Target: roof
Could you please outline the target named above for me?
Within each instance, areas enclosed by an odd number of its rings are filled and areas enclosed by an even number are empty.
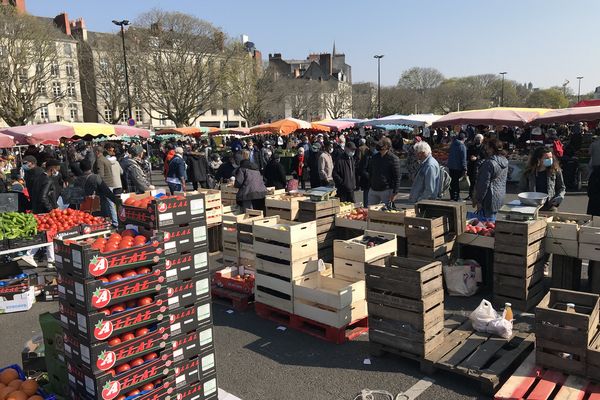
[[[71,36],[65,34],[62,30],[58,28],[54,21],[54,18],[49,17],[33,16],[33,18],[35,18],[39,21],[44,24],[50,25],[55,28],[56,34],[56,38],[54,39],[58,40],[71,41],[76,42],[76,40]]]

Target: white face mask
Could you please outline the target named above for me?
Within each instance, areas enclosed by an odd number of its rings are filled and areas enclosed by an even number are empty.
[[[52,176],[56,176],[55,177],[59,175],[60,174],[59,171],[53,171]]]
[[[329,152],[330,154],[333,153],[333,149],[329,149]]]

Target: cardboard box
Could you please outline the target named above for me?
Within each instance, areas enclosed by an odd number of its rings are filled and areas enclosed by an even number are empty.
[[[23,285],[19,285],[19,287],[15,287],[13,293],[7,293],[8,288],[4,288],[4,292],[0,296],[0,314],[24,311],[30,310],[35,302],[35,291],[34,287]]]
[[[198,248],[195,248],[191,251],[169,255],[166,256],[165,260],[166,276],[167,282],[188,279],[200,274],[206,273],[209,271],[208,262],[208,250],[206,246]]]
[[[177,400],[216,400],[218,397],[218,387],[216,373],[205,377],[196,383],[176,390],[175,392]]]
[[[160,191],[151,191],[144,194],[139,194],[129,193],[121,195],[124,204],[121,209],[119,219],[123,223],[143,226],[153,229],[158,229],[173,225],[181,225],[189,223],[191,215],[190,212],[190,200],[183,195],[171,196],[164,196],[163,198],[153,199],[149,204],[147,208],[132,207],[124,203],[129,198],[142,199],[160,193]]]
[[[210,280],[208,272],[207,274],[197,275],[186,280],[179,280],[167,283],[167,289],[169,310],[173,310],[181,307],[185,307],[193,304],[198,301],[210,298]]]
[[[202,352],[214,348],[213,326],[207,326],[194,331],[178,335],[171,338],[171,340],[173,351],[173,361],[178,362],[187,359],[193,358]]]
[[[197,382],[205,377],[214,375],[216,371],[216,362],[214,349],[210,348],[201,352],[191,359],[185,359],[174,364],[174,368],[175,384],[176,388],[186,387]]]
[[[187,333],[198,330],[198,329],[212,324],[212,319],[211,298],[196,302],[192,305],[175,309],[169,311],[170,331],[172,337],[183,333]]]

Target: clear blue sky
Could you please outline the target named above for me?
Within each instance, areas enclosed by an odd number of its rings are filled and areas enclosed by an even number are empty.
[[[248,35],[266,59],[269,53],[281,52],[285,58],[305,58],[309,53],[330,51],[335,39],[337,52],[344,52],[353,70],[353,81],[376,81],[377,75],[374,54],[385,54],[382,64],[382,84],[395,84],[402,71],[412,66],[428,66],[437,68],[448,77],[508,71],[507,79],[533,83],[537,87],[560,85],[567,79],[576,94],[578,76],[582,76],[582,94],[600,86],[600,0],[592,0],[369,0],[326,1],[224,0],[27,0],[28,11],[34,15],[53,16],[65,10],[71,18],[84,17],[89,30],[110,31],[115,29],[110,20],[118,18],[133,20],[139,14],[155,7],[186,12],[207,20],[220,27],[231,36]]]

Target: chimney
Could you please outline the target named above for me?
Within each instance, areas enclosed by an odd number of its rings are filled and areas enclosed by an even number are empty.
[[[322,70],[330,76],[332,75],[333,67],[332,62],[332,58],[331,54],[325,53],[319,55],[319,63],[321,67]]]
[[[71,29],[67,13],[63,12],[54,18],[54,23],[62,32],[68,36],[71,36]]]
[[[87,41],[87,29],[85,25],[85,22],[83,18],[79,18],[74,21],[71,22],[71,32],[72,32],[74,36],[78,36],[81,40],[86,41]]]
[[[25,0],[0,0],[0,4],[2,5],[9,6],[13,6],[16,10],[18,13],[22,14],[26,13],[26,11]]]

